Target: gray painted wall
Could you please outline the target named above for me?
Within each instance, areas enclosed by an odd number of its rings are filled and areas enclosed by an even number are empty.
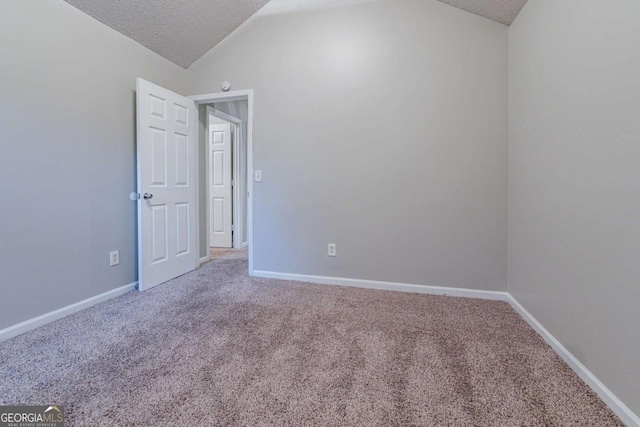
[[[2,154],[0,158],[0,173],[2,209],[0,215],[0,329],[136,281],[136,204],[128,199],[129,193],[135,190],[135,92],[135,77],[141,77],[176,91],[185,93],[185,71],[60,0],[36,1],[0,1],[0,41],[1,66],[0,93],[0,127],[2,131]],[[121,263],[118,267],[109,268],[109,251],[121,250]]]
[[[569,0],[563,1],[529,1],[510,29],[510,168],[509,291],[590,370],[636,413],[640,414],[640,243],[640,24],[640,2],[633,0]]]
[[[218,92],[222,81],[231,80],[234,89],[255,89],[254,167],[263,170],[263,182],[255,184],[254,207],[255,269],[294,273],[497,290],[506,290],[507,247],[508,28],[433,0],[383,0],[315,10],[286,11],[287,2],[273,2],[187,70],[190,94]],[[327,243],[338,243],[338,258],[327,258]]]
[[[256,89],[255,162],[266,179],[255,187],[256,269],[503,290],[506,282],[507,80],[510,84],[509,291],[573,353],[634,411],[640,414],[639,317],[640,242],[637,223],[640,144],[640,26],[640,4],[634,0],[530,1],[510,30],[510,79],[507,75],[507,28],[429,0],[384,0],[322,10],[287,11],[282,2],[262,12],[188,70],[190,93],[217,92],[221,81],[233,78],[234,88]],[[126,197],[135,187],[134,78],[142,77],[179,92],[185,92],[185,71],[59,0],[42,2],[0,1],[0,31],[3,77],[0,81],[0,120],[4,149],[0,161],[3,208],[0,214],[0,329],[135,281],[135,205]],[[108,268],[108,251],[121,249],[121,266]],[[326,258],[326,243],[338,242],[338,258]]]

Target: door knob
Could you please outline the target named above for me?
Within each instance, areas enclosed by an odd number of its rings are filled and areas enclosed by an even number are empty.
[[[153,197],[153,195],[149,193],[144,193],[143,198],[146,200],[152,199]]]

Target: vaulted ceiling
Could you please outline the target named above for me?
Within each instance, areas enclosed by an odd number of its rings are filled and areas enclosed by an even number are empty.
[[[80,10],[184,68],[188,67],[269,2],[271,0],[64,0]],[[527,0],[437,0],[445,3],[507,25],[511,24]],[[272,0],[272,4],[302,4],[310,2],[321,6],[323,0]],[[334,6],[341,0],[324,0]],[[349,4],[353,0],[342,0],[345,4]]]
[[[64,0],[78,9],[143,45],[169,60],[185,68],[189,66],[265,5],[270,0]]]
[[[444,3],[448,4],[489,19],[506,25],[510,25],[527,2],[527,0],[438,0]]]

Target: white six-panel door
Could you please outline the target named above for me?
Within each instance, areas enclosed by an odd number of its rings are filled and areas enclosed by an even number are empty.
[[[231,124],[209,124],[209,185],[210,189],[209,193],[210,233],[210,243],[212,247],[223,247],[228,248],[232,247],[232,187],[231,183],[232,177],[232,155]]]
[[[195,130],[197,115],[194,102],[180,95],[141,79],[137,79],[137,168],[139,200],[138,205],[138,232],[139,290],[145,290],[195,269],[198,263],[196,209],[196,156],[197,144]]]

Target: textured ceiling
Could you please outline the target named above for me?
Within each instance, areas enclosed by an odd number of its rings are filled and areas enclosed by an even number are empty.
[[[64,0],[68,3],[119,32],[129,37],[171,61],[185,68],[189,66],[265,5],[270,0]]]
[[[527,0],[438,0],[442,2],[456,7],[506,25],[510,25],[527,2]]]

